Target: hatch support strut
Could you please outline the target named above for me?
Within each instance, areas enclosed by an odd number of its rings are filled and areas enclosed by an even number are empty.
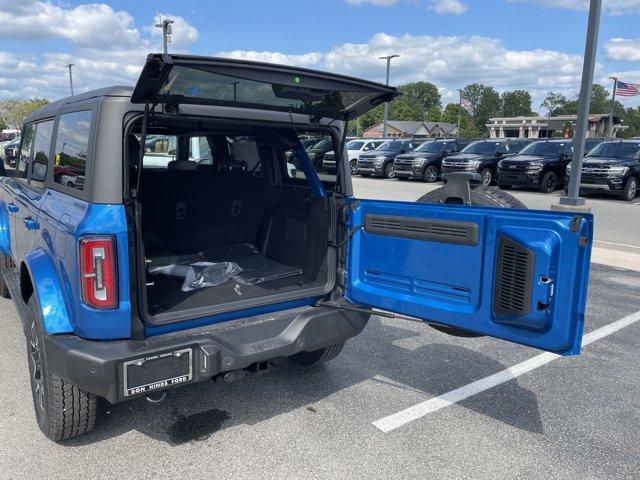
[[[138,157],[138,164],[136,180],[135,189],[132,196],[137,197],[139,193],[142,172],[144,156],[145,155],[146,143],[148,120],[150,110],[149,105],[148,99],[145,104],[144,114],[143,118],[139,152]],[[153,107],[155,111],[155,104]]]

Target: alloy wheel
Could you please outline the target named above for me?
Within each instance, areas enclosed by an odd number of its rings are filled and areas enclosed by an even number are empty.
[[[492,173],[490,169],[486,168],[481,173],[481,177],[482,185],[485,186],[490,186],[493,180]]]
[[[637,193],[638,186],[637,181],[635,178],[630,178],[628,182],[627,189],[627,198],[630,202],[632,200],[636,197]]]
[[[35,323],[32,322],[28,348],[29,350],[29,359],[31,366],[31,373],[35,391],[34,395],[38,407],[44,412],[44,405],[45,401],[44,396],[44,380],[42,370],[42,359]]]
[[[437,179],[438,173],[437,168],[433,166],[429,166],[425,171],[425,176],[424,174],[425,180],[426,182],[431,183],[435,182]]]

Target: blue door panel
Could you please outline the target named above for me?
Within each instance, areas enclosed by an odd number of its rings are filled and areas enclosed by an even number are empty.
[[[579,354],[583,324],[593,224],[592,216],[568,213],[351,199],[349,229],[356,229],[348,245],[346,297],[351,302],[407,315],[563,354]]]

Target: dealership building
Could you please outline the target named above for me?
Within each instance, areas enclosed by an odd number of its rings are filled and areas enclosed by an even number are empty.
[[[389,120],[387,123],[387,138],[413,138],[417,139],[436,138],[448,138],[457,136],[457,124],[447,122],[401,121]],[[363,131],[362,137],[367,138],[383,138],[384,128],[383,121],[375,124]]]
[[[511,137],[522,138],[543,138],[563,136],[572,137],[577,115],[561,115],[553,117],[531,116],[505,117],[491,118],[486,125],[488,129],[490,138],[507,138]],[[589,116],[588,123],[587,137],[607,137],[610,114],[593,114]],[[613,116],[614,127],[613,136],[615,137],[618,131],[628,128],[628,126],[622,125],[618,116]]]

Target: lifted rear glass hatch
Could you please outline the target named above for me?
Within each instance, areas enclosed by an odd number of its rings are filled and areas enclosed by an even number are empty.
[[[377,83],[351,77],[312,70],[274,64],[222,58],[181,55],[150,54],[142,71],[131,98],[132,103],[198,104],[230,106],[308,114],[314,116],[346,120],[360,116],[383,102],[392,100],[399,94],[396,88]]]

